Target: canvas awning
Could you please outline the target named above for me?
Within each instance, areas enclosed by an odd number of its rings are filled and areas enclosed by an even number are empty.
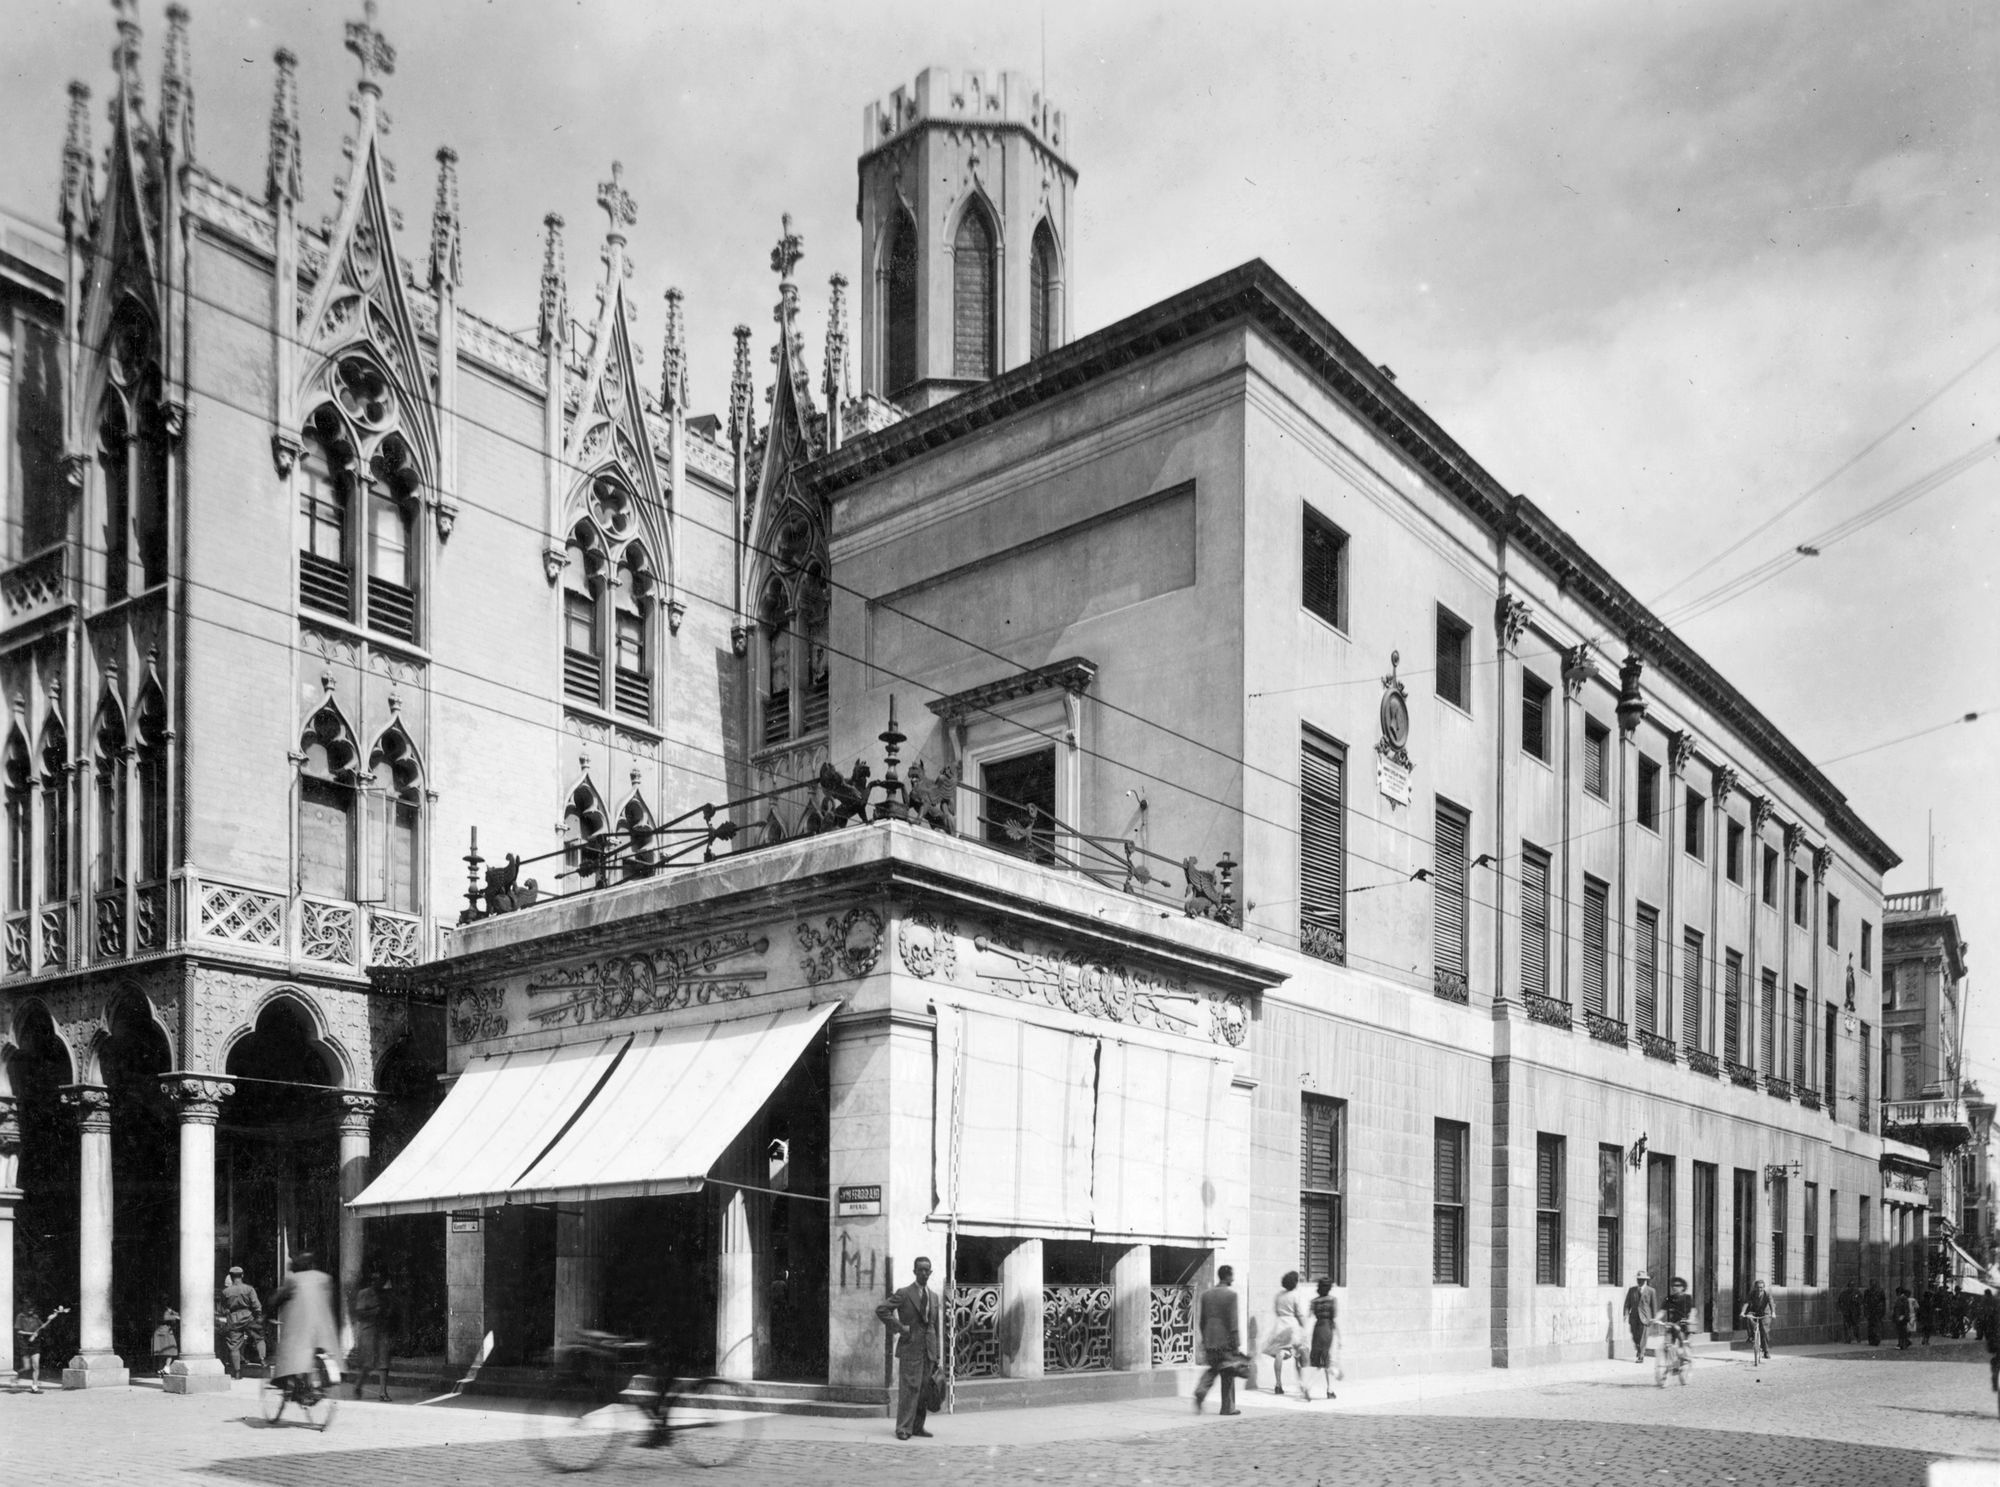
[[[348,1205],[363,1217],[495,1207],[507,1203],[515,1185],[581,1111],[633,1040],[630,1033],[578,1044],[474,1058],[439,1107],[391,1164]]]
[[[475,1059],[409,1146],[348,1206],[364,1217],[688,1192],[702,1188],[711,1167],[757,1112],[837,1008],[832,1001],[727,1021],[678,1025],[577,1045]]]

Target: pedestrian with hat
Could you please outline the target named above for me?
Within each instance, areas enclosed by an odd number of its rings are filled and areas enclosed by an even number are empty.
[[[1634,1285],[1628,1288],[1624,1301],[1623,1311],[1632,1335],[1636,1363],[1644,1363],[1644,1339],[1647,1326],[1655,1319],[1658,1309],[1657,1293],[1651,1285],[1648,1273],[1642,1269],[1636,1276]]]
[[[218,1316],[222,1323],[226,1370],[233,1379],[243,1377],[245,1348],[254,1348],[257,1364],[264,1363],[263,1328],[264,1312],[258,1292],[245,1281],[241,1265],[231,1265],[218,1299]]]

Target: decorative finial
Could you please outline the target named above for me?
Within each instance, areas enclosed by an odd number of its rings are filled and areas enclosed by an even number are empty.
[[[552,211],[545,216],[545,253],[541,279],[539,333],[540,343],[545,347],[559,341],[564,334],[567,315],[567,297],[562,236],[564,218]]]
[[[781,284],[790,284],[795,267],[804,255],[802,235],[794,232],[790,213],[783,213],[781,236],[771,255],[772,270],[780,276]]]
[[[625,240],[623,229],[636,224],[636,202],[622,184],[622,162],[612,161],[610,180],[600,183],[596,203],[606,212],[608,220],[607,239],[622,244]]]
[[[665,291],[666,311],[663,352],[662,406],[670,410],[684,410],[687,405],[687,378],[685,336],[683,313],[683,292],[676,286]]]
[[[60,213],[65,226],[86,227],[95,190],[88,107],[91,91],[82,81],[72,81],[68,88],[70,103],[62,161],[62,190]]]
[[[446,286],[456,287],[462,283],[459,200],[456,167],[458,156],[450,146],[441,146],[436,153],[439,169],[436,201],[433,214],[429,284],[434,293]]]
[[[347,22],[345,30],[345,47],[359,59],[361,70],[360,89],[378,94],[380,90],[379,78],[394,75],[395,50],[376,26],[377,6],[374,0],[365,0],[363,20]]]
[[[740,451],[748,448],[754,438],[754,413],[750,350],[751,330],[748,325],[738,324],[734,330],[735,350],[730,395],[730,428],[732,446]]]
[[[162,84],[161,135],[167,146],[191,157],[193,145],[193,96],[188,32],[189,12],[181,4],[170,4],[165,12],[168,25]]]
[[[302,194],[299,106],[296,76],[297,58],[290,50],[280,47],[273,56],[278,73],[269,128],[267,171],[267,203],[275,203],[281,198],[296,203]]]
[[[847,332],[845,294],[848,282],[845,275],[836,272],[829,279],[830,290],[826,340],[824,388],[830,407],[837,407],[844,397],[847,374]]]

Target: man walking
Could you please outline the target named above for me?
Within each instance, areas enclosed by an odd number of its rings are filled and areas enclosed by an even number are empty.
[[[1907,1350],[1912,1346],[1911,1334],[1914,1309],[1908,1289],[1902,1286],[1897,1286],[1896,1297],[1891,1313],[1891,1321],[1896,1331],[1898,1351]]]
[[[245,1282],[242,1266],[231,1265],[220,1293],[217,1311],[224,1325],[225,1367],[232,1378],[242,1378],[246,1345],[254,1346],[257,1363],[264,1363],[262,1304],[257,1291]]]
[[[1197,1320],[1206,1367],[1195,1388],[1192,1401],[1198,1414],[1202,1409],[1208,1390],[1218,1377],[1221,1381],[1220,1415],[1231,1416],[1241,1413],[1235,1404],[1235,1382],[1243,1359],[1240,1297],[1232,1288],[1233,1267],[1223,1266],[1217,1270],[1217,1284],[1199,1297]]]
[[[1855,1281],[1851,1278],[1839,1294],[1838,1308],[1843,1330],[1843,1341],[1850,1345],[1857,1343],[1859,1339],[1861,1308],[1861,1296]]]
[[[1653,1321],[1657,1313],[1657,1295],[1646,1272],[1641,1270],[1636,1277],[1634,1285],[1628,1288],[1624,1302],[1624,1312],[1633,1340],[1636,1363],[1644,1363],[1644,1338],[1647,1325]]]
[[[1863,1298],[1863,1314],[1867,1330],[1867,1342],[1871,1347],[1880,1345],[1882,1323],[1886,1307],[1886,1299],[1878,1279],[1871,1279]]]
[[[914,1281],[877,1306],[875,1315],[890,1329],[894,1340],[899,1383],[896,1439],[929,1438],[933,1434],[924,1428],[927,1416],[925,1389],[942,1366],[942,1321],[939,1297],[927,1287],[933,1266],[927,1257],[918,1257],[913,1263]]]

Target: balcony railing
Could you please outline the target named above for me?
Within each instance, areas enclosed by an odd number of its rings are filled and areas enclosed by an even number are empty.
[[[1889,1102],[1882,1106],[1882,1133],[1923,1142],[1927,1140],[1969,1140],[1971,1129],[1965,1100],[1960,1099]]]
[[[1765,1091],[1773,1097],[1788,1101],[1793,1098],[1793,1087],[1790,1082],[1777,1075],[1773,1074],[1765,1077]]]
[[[422,917],[349,901],[300,895],[288,897],[279,891],[194,878],[191,873],[184,888],[190,908],[189,937],[262,956],[293,959],[360,972],[371,966],[408,966],[427,958]],[[140,889],[142,917],[146,912],[147,894],[161,891],[166,885],[149,885]]]
[[[11,626],[49,613],[65,602],[67,594],[65,579],[66,548],[56,547],[43,552],[0,574],[0,624]]]
[[[1671,1039],[1640,1028],[1637,1035],[1642,1051],[1649,1057],[1669,1063],[1677,1062],[1677,1051]]]
[[[1715,1054],[1695,1048],[1690,1048],[1685,1051],[1687,1064],[1691,1071],[1710,1076],[1717,1076],[1720,1071],[1720,1062]]]
[[[1434,994],[1440,999],[1462,1004],[1469,1003],[1469,986],[1464,973],[1440,967],[1434,969]]]
[[[1573,1026],[1569,1005],[1557,999],[1533,992],[1523,992],[1522,1001],[1531,1019],[1538,1022],[1565,1030],[1571,1030]]]
[[[1726,1065],[1729,1080],[1736,1086],[1754,1090],[1758,1084],[1758,1075],[1754,1068],[1733,1062]]]
[[[300,602],[303,607],[319,610],[346,619],[351,618],[352,587],[350,570],[344,565],[302,550],[300,554]]]
[[[1595,1040],[1623,1048],[1628,1045],[1627,1029],[1622,1021],[1594,1011],[1586,1011],[1584,1015],[1591,1037]]]

